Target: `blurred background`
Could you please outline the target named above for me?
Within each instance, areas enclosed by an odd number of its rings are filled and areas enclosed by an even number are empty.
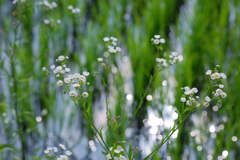
[[[105,159],[101,147],[95,138],[88,124],[74,105],[68,95],[62,94],[62,90],[56,85],[56,80],[55,76],[46,77],[41,67],[50,67],[60,55],[69,56],[68,65],[74,72],[88,71],[91,75],[87,78],[90,83],[88,102],[91,106],[91,112],[97,127],[106,126],[106,109],[105,98],[106,94],[100,76],[94,76],[94,72],[99,72],[103,71],[96,58],[107,56],[104,52],[103,38],[112,36],[118,38],[118,45],[122,48],[122,52],[115,55],[114,62],[116,67],[111,69],[114,78],[110,83],[111,92],[109,105],[117,116],[124,107],[123,124],[132,116],[133,108],[139,104],[141,94],[145,91],[150,77],[153,73],[157,55],[155,46],[149,40],[155,35],[161,35],[166,41],[161,52],[160,57],[165,53],[175,51],[182,55],[183,60],[177,64],[166,69],[155,78],[141,109],[133,123],[126,131],[124,136],[127,141],[132,141],[134,146],[143,150],[138,159],[142,159],[151,152],[155,143],[160,141],[177,116],[174,111],[182,106],[180,100],[182,93],[181,86],[198,87],[200,97],[206,89],[209,83],[205,73],[209,69],[213,69],[216,65],[220,65],[220,71],[227,75],[227,79],[223,81],[228,97],[219,105],[212,104],[207,107],[192,114],[178,131],[160,150],[155,160],[219,160],[223,159],[234,160],[240,159],[240,112],[239,105],[240,78],[238,74],[240,70],[240,0],[232,0],[211,1],[207,0],[140,0],[136,1],[130,0],[70,0],[66,1],[60,0],[52,1],[42,0],[0,0],[0,147],[0,160],[44,159],[44,150],[49,146],[56,146],[60,143],[66,145],[68,149],[72,151],[71,160],[86,160]],[[107,142],[111,143],[111,137],[106,136]],[[134,140],[135,135],[140,137],[139,141]]]

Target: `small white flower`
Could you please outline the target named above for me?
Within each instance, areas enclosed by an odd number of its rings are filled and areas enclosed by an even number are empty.
[[[59,19],[56,21],[59,25],[61,22],[61,20]]]
[[[128,160],[123,156],[121,154],[119,160]]]
[[[164,62],[161,64],[165,67],[167,67],[169,65],[165,62]]]
[[[212,74],[210,75],[211,79],[215,79],[215,74]]]
[[[109,48],[108,52],[109,51],[111,53],[116,53],[117,51],[113,48]]]
[[[193,93],[192,90],[187,90],[189,91],[185,91],[184,94],[187,95],[191,95]]]
[[[68,78],[70,78],[71,80],[74,79],[74,75],[70,74],[69,73]]]
[[[68,73],[71,71],[70,68],[65,68],[65,72]]]
[[[196,99],[199,99],[199,96],[196,96]]]
[[[185,97],[181,97],[180,101],[181,99],[181,102],[186,102],[186,98]]]
[[[208,70],[206,73],[206,75],[211,75],[212,71],[213,70]]]
[[[64,61],[65,57],[61,55],[61,56],[58,57],[59,62],[60,61]]]
[[[49,150],[44,150],[44,153],[47,154],[49,153]]]
[[[211,98],[207,96],[206,95],[205,100],[206,102],[210,102],[211,100]]]
[[[160,43],[165,43],[165,39],[160,39]]]
[[[63,74],[65,73],[65,70],[61,70],[60,73]]]
[[[59,151],[58,150],[57,147],[53,147],[53,150],[55,153]]]
[[[105,37],[102,39],[106,42],[110,40],[108,37]]]
[[[59,73],[58,75],[57,73],[56,77],[60,77]]]
[[[222,92],[221,95],[222,98],[226,98],[227,96],[228,95],[224,92]]]
[[[155,39],[154,42],[154,44],[159,44],[160,43],[159,39]]]
[[[75,73],[74,76],[77,80],[80,76],[80,74],[79,73]]]
[[[60,156],[57,160],[69,160],[69,158],[65,155],[60,155]],[[61,159],[59,159],[59,158],[60,158]]]
[[[57,66],[55,70],[57,73],[60,73],[62,69],[62,66]]]
[[[63,84],[63,82],[64,81],[61,80],[57,81],[57,85],[60,86],[64,85]]]
[[[156,62],[160,63],[165,61],[165,59],[161,58],[156,58]]]
[[[62,150],[66,150],[66,149],[65,145],[61,144],[59,144],[59,145]],[[74,90],[74,92],[75,92],[75,91]],[[60,157],[61,157],[61,156],[60,155]]]
[[[78,94],[77,93],[76,91],[70,91],[69,94],[69,96],[74,97]],[[63,149],[64,150],[67,148]]]
[[[67,9],[72,10],[73,8],[73,6],[71,5],[67,7],[69,8]]]
[[[51,65],[50,69],[53,69],[51,70],[55,69],[55,65]]]
[[[47,70],[45,66],[44,68],[43,66],[42,71],[46,71]]]
[[[84,82],[86,81],[86,77],[83,75],[81,75],[77,78],[81,81],[85,81]]]
[[[47,147],[47,151],[48,150],[50,151],[54,149],[51,147]]]
[[[224,85],[223,84],[219,84],[219,88],[224,88]]]
[[[220,73],[220,77],[223,79],[226,79],[227,78],[225,74],[224,73]]]
[[[71,79],[69,78],[64,78],[64,82],[68,84],[69,83],[71,82]]]
[[[52,2],[52,7],[55,8],[57,7],[57,4],[54,2]]]
[[[50,22],[48,19],[44,19],[44,22],[45,24],[49,24]]]
[[[103,58],[97,58],[98,63],[99,62],[102,62],[103,60]]]
[[[198,91],[198,89],[196,88],[192,88],[192,92],[194,93],[197,93]]]
[[[112,42],[112,45],[116,46],[118,44],[116,42]]]
[[[83,92],[82,95],[84,98],[88,97],[89,94],[87,92]]]
[[[66,155],[68,156],[72,155],[72,152],[70,151],[66,151]]]
[[[220,95],[218,93],[214,93],[214,96],[217,97]]]
[[[220,74],[219,73],[215,73],[215,77],[216,79],[220,78]]]
[[[111,155],[110,154],[110,153],[106,155],[107,159],[112,159]]]
[[[120,47],[116,47],[116,51],[121,52],[121,48]]]
[[[74,85],[73,83],[73,87],[77,89],[80,87],[80,84],[75,83]]]
[[[79,8],[75,8],[75,11],[76,13],[80,13],[81,11]]]
[[[89,76],[91,74],[89,72],[85,71],[83,71],[83,75],[85,76]]]
[[[191,104],[189,100],[187,100],[186,103],[186,105],[191,106]]]
[[[162,36],[158,35],[154,35],[155,36],[153,37],[158,39]]]
[[[176,52],[172,52],[171,55],[175,57],[179,54]]]
[[[190,89],[190,87],[186,86],[184,88],[185,91],[189,91]]]
[[[223,91],[220,89],[216,89],[216,93],[220,95]]]

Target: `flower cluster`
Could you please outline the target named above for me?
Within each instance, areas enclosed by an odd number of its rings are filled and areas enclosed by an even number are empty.
[[[67,7],[69,8],[68,9],[72,11],[72,13],[76,14],[74,13],[80,13],[82,11],[78,8],[73,8],[73,6],[71,5]]]
[[[109,37],[111,38],[107,37],[104,37],[103,39],[105,43],[106,41],[106,45],[109,53],[116,53],[121,51],[121,48],[117,46],[117,41],[118,39],[114,37]]]
[[[169,54],[169,59],[160,58],[156,58],[156,62],[160,64],[160,65],[164,67],[169,67],[167,66],[172,65],[178,62],[179,61],[180,61],[178,57],[178,53],[176,52],[172,52],[170,56]]]
[[[58,152],[59,151],[57,147],[47,147],[46,151],[45,149],[44,152],[48,158],[55,158],[53,159],[57,158],[57,160],[69,160],[69,156],[73,155],[72,154],[72,152],[68,150],[67,151],[65,145],[61,144],[59,144],[59,146],[61,150],[61,152],[65,152],[65,154],[63,154],[59,153],[62,155],[57,156],[59,155],[56,155]]]
[[[124,151],[121,146],[118,146],[114,149],[112,146],[109,150],[111,151],[111,155],[110,153],[106,155],[106,158],[109,160],[127,160],[126,157],[125,158],[122,154],[123,151],[124,153]]]
[[[43,2],[38,2],[38,5],[42,5],[43,6],[47,9],[53,9],[57,7],[57,3],[55,2],[50,3],[46,0],[41,1]]]
[[[152,44],[159,45],[163,43],[165,43],[165,39],[161,38],[161,36],[159,35],[155,35],[153,36],[155,37],[150,40],[154,43]]]
[[[56,62],[60,62],[61,64],[62,65],[58,66],[53,65],[50,67],[53,72],[56,76],[58,80],[57,83],[58,86],[62,86],[65,88],[64,93],[68,92],[70,97],[81,97],[85,98],[89,96],[88,92],[84,91],[83,90],[83,86],[87,84],[89,84],[89,82],[87,82],[87,76],[91,75],[90,74],[89,72],[85,71],[82,74],[82,75],[79,73],[70,74],[71,69],[67,67],[65,63],[68,58],[66,55],[66,57],[61,55],[56,60]],[[46,72],[49,72],[44,66],[42,70]],[[81,92],[81,96],[80,94]]]
[[[217,69],[215,67],[214,72],[213,74],[211,69],[206,72],[206,75],[210,76],[211,82],[212,87],[217,87],[213,93],[213,97],[211,98],[208,96],[204,97],[203,107],[204,106],[206,106],[206,108],[213,99],[217,99],[219,104],[220,103],[221,103],[220,97],[222,98],[226,98],[227,96],[227,94],[221,90],[225,87],[224,86],[223,84],[217,84],[217,82],[221,79],[225,79],[226,77],[227,76],[223,73],[218,73]],[[186,105],[191,106],[200,107],[200,101],[198,96],[194,97],[194,96],[198,91],[198,89],[197,88],[193,88],[191,89],[187,86],[181,89],[185,90],[184,91],[184,93],[180,100],[185,103],[186,101]],[[218,64],[217,67],[219,67]]]
[[[184,93],[180,100],[182,101],[180,102],[186,102],[186,105],[190,106],[194,106],[193,105],[197,107],[201,106],[200,105],[200,103],[198,101],[199,97],[198,96],[194,97],[197,92],[198,94],[198,89],[194,87],[194,88],[191,89],[190,87],[186,86],[187,87],[183,87],[182,90],[184,90]]]
[[[57,24],[61,24],[61,20],[59,19],[56,20],[52,19],[48,20],[50,19],[45,19],[43,20],[44,24],[51,24],[49,25],[54,26],[57,22]]]

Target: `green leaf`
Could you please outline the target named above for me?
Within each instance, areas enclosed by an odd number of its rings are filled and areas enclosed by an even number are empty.
[[[3,149],[7,150],[11,150],[20,151],[18,149],[14,148],[14,146],[6,144],[0,144],[0,150],[5,150]]]
[[[134,154],[133,159],[137,157],[138,155],[139,157],[139,155],[142,151],[143,150],[139,151],[138,153]]]

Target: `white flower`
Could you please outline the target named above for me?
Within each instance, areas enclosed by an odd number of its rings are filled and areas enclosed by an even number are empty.
[[[199,99],[199,96],[196,96],[196,99]]]
[[[190,87],[186,86],[184,88],[185,91],[189,91],[190,89]]]
[[[181,99],[181,102],[186,102],[186,98],[185,97],[181,97],[180,101]]]
[[[59,25],[61,22],[61,20],[59,19],[56,21]]]
[[[106,155],[107,159],[112,159],[111,155],[110,154],[110,153]]]
[[[191,95],[193,93],[192,90],[188,90],[183,93],[186,95]]]
[[[176,57],[178,54],[177,52],[172,52],[172,54],[171,52],[172,56]]]
[[[88,97],[89,94],[87,92],[83,92],[82,95],[84,98]]]
[[[77,80],[80,76],[80,74],[79,73],[75,73],[74,76]]]
[[[66,155],[68,156],[72,155],[72,152],[70,151],[66,151]]]
[[[76,13],[80,13],[81,10],[79,8],[75,8],[75,11]]]
[[[50,151],[54,149],[51,147],[47,147],[47,151],[48,150]]]
[[[63,74],[65,73],[65,70],[61,70],[60,73]]]
[[[165,62],[164,62],[161,64],[165,67],[167,67],[169,65]]]
[[[219,84],[219,88],[224,88],[224,85],[223,84]]]
[[[69,78],[64,78],[64,82],[66,83],[70,83],[71,81],[71,79]]]
[[[160,39],[160,43],[165,43],[165,39]]]
[[[85,84],[86,80],[86,77],[84,75],[80,75],[78,79],[79,79],[82,85]]]
[[[69,160],[69,158],[65,155],[60,155],[60,157],[56,160]]]
[[[73,6],[71,5],[67,7],[69,8],[67,9],[72,10],[73,8]]]
[[[85,76],[89,76],[91,74],[89,72],[85,71],[83,71],[83,75]]]
[[[55,8],[57,7],[57,4],[54,2],[52,2],[52,7]]]
[[[215,77],[216,79],[220,78],[220,74],[219,73],[215,73]]]
[[[108,52],[109,51],[111,53],[116,53],[117,51],[113,48],[109,48]]]
[[[213,70],[208,70],[206,73],[206,75],[211,75],[212,71]]]
[[[216,89],[216,93],[220,95],[223,91],[220,89]]]
[[[154,44],[159,44],[160,43],[159,39],[155,39],[154,42]]]
[[[193,88],[191,89],[193,93],[197,93],[198,91],[198,89],[197,88]]]
[[[210,102],[211,100],[211,98],[207,96],[206,95],[205,100],[206,102]]]
[[[106,42],[110,40],[108,37],[105,37],[102,39]]]
[[[53,150],[55,153],[59,151],[58,150],[57,147],[53,147]]]
[[[224,92],[222,92],[221,95],[222,98],[226,98],[227,96],[228,95]]]
[[[44,68],[43,66],[42,71],[46,71],[47,70],[45,66]]]
[[[56,77],[60,77],[59,73],[58,75],[57,73]]]
[[[110,37],[111,40],[113,41],[117,41],[118,39],[114,37]]]
[[[166,60],[162,58],[156,58],[156,62],[161,63],[161,62],[165,62]]]
[[[112,45],[116,46],[118,44],[116,42],[112,42]]]
[[[61,56],[58,57],[59,62],[60,61],[64,61],[65,57],[61,55]]]
[[[226,79],[227,78],[225,74],[224,73],[220,73],[220,77],[223,79]]]
[[[121,52],[121,48],[120,47],[116,47],[116,51]]]
[[[51,65],[50,69],[53,69],[51,70],[55,69],[55,65]]]
[[[63,84],[63,82],[64,81],[61,80],[57,81],[57,85],[60,86],[64,85]]]
[[[155,36],[153,37],[158,39],[162,36],[158,35],[154,35]]]
[[[80,87],[80,84],[75,83],[74,85],[73,83],[73,87],[77,89]]]
[[[65,68],[65,72],[69,73],[71,71],[70,68]]]
[[[66,150],[66,149],[65,145],[61,144],[59,144],[59,145],[62,150]],[[70,92],[72,92],[71,90]],[[75,92],[74,90],[73,92]]]
[[[44,19],[44,22],[45,24],[49,24],[50,22],[48,19]]]
[[[68,77],[69,78],[72,80],[72,78],[73,80],[75,76],[71,74],[69,74]]]
[[[215,79],[215,74],[212,74],[210,75],[211,79]]]
[[[70,91],[69,94],[69,96],[74,97],[78,94],[77,93],[76,91]],[[64,150],[67,148],[63,149]]]
[[[102,62],[103,60],[103,58],[97,58],[98,62]]]
[[[186,105],[190,106],[191,104],[189,100],[187,100],[186,103]]]
[[[47,154],[49,153],[49,150],[44,150],[44,153]]]
[[[55,70],[57,73],[60,73],[62,69],[62,66],[57,66]]]
[[[123,156],[121,154],[119,160],[128,160]]]
[[[214,96],[217,97],[220,95],[218,93],[214,93]]]

